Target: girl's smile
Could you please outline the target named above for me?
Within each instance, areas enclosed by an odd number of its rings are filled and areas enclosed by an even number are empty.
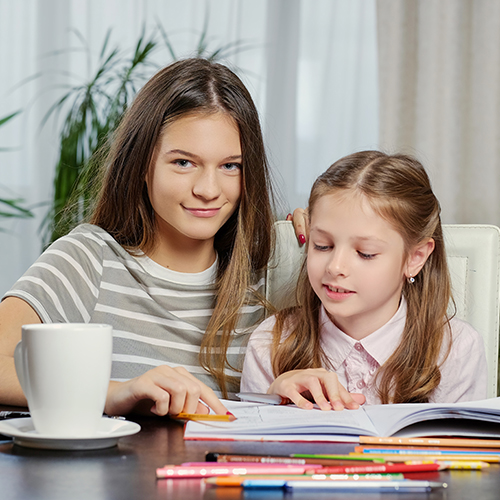
[[[325,284],[324,287],[326,288],[326,292],[327,296],[333,300],[335,300],[339,301],[344,300],[351,295],[355,293],[354,291],[345,289],[345,288]]]
[[[220,208],[203,209],[201,208],[192,208],[184,207],[187,212],[196,217],[207,218],[216,216],[219,212]]]

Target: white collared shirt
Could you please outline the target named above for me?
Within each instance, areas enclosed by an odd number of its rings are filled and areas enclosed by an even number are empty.
[[[330,320],[323,307],[320,312],[321,340],[323,348],[341,384],[350,392],[364,393],[368,404],[380,404],[375,384],[375,374],[378,368],[385,363],[400,343],[406,319],[406,302],[402,300],[398,311],[386,324],[360,341],[354,339],[342,331]],[[452,346],[448,356],[440,368],[442,381],[431,397],[431,401],[440,403],[477,400],[487,398],[487,367],[482,337],[467,323],[456,318],[450,321],[452,333]],[[251,336],[247,349],[241,383],[241,391],[265,393],[274,379],[270,356],[270,347],[275,319],[273,315],[260,325]],[[446,342],[442,350],[441,363],[448,346]],[[283,338],[289,333],[285,332]]]

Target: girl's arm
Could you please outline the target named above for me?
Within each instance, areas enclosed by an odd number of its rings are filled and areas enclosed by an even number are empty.
[[[27,403],[16,374],[13,355],[15,347],[21,339],[22,325],[27,324],[36,324],[42,322],[35,311],[28,303],[21,299],[16,297],[7,297],[0,304],[0,404],[4,404],[18,406],[26,406]]]

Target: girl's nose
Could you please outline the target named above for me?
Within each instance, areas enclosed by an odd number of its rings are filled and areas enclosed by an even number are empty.
[[[348,273],[348,268],[347,257],[344,252],[340,249],[335,248],[331,254],[331,258],[327,266],[327,271],[330,275],[335,276],[341,275],[346,276]]]
[[[196,197],[202,198],[206,200],[211,200],[215,199],[219,197],[221,193],[221,189],[220,185],[218,181],[217,173],[215,170],[208,168],[204,168],[200,173],[194,184],[193,188],[193,192]]]

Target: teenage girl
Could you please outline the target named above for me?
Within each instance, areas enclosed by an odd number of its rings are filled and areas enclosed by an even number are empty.
[[[452,402],[486,398],[487,371],[482,338],[470,325],[448,314],[451,292],[440,218],[440,208],[424,169],[418,161],[405,155],[388,155],[375,151],[364,151],[342,158],[315,181],[309,200],[309,228],[307,254],[297,285],[297,306],[280,312],[262,323],[251,336],[242,375],[242,391],[275,393],[290,399],[302,408],[312,408],[312,399],[324,410],[354,408],[363,403]]]
[[[0,305],[0,403],[18,405],[27,404],[14,372],[13,351],[21,336],[21,325],[31,323],[91,322],[112,324],[114,331],[112,375],[105,410],[109,414],[123,414],[143,408],[157,414],[209,411],[200,399],[219,414],[227,411],[213,391],[218,389],[223,396],[238,388],[243,348],[251,329],[263,319],[263,273],[272,249],[273,217],[269,176],[257,111],[245,86],[228,67],[201,59],[189,59],[174,63],[160,71],[142,88],[120,124],[104,167],[102,188],[89,223],[77,227],[70,234],[55,242],[10,290]]]

